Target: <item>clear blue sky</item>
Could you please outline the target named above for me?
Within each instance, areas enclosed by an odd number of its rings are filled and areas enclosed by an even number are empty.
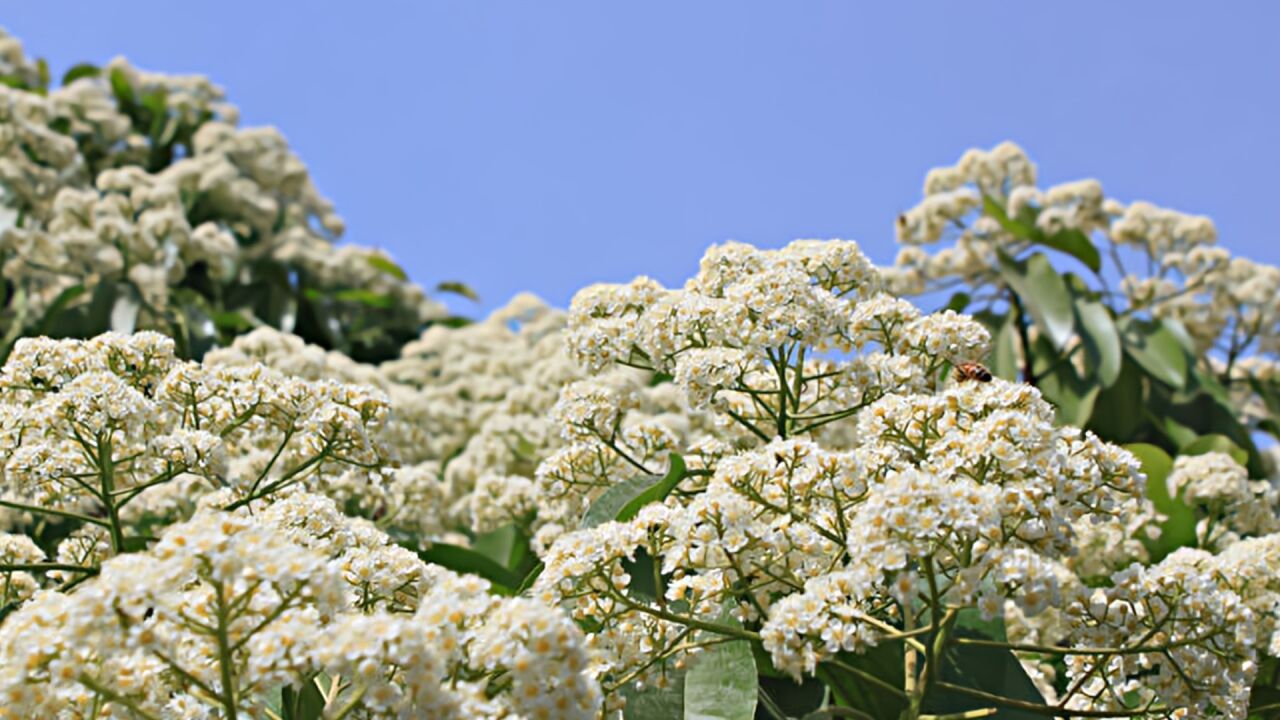
[[[581,285],[648,274],[673,284],[690,275],[706,245],[729,238],[776,246],[798,237],[856,238],[878,262],[893,258],[892,218],[917,201],[926,169],[955,161],[964,149],[1014,139],[1040,164],[1042,184],[1091,176],[1122,201],[1141,199],[1214,217],[1227,247],[1260,260],[1280,263],[1280,3],[1124,2],[641,2],[216,2],[40,2],[6,4],[0,22],[59,71],[78,61],[103,62],[120,53],[146,69],[210,74],[242,109],[244,124],[280,127],[349,223],[348,240],[386,248],[423,284],[457,278],[473,285],[490,308],[523,288],[563,305]],[[455,307],[472,315],[480,309],[455,300]]]

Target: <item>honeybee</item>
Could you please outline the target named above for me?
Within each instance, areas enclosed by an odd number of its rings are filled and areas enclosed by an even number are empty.
[[[993,377],[992,373],[982,364],[975,362],[963,362],[955,364],[955,377],[958,382],[973,381],[986,383],[992,381]]]

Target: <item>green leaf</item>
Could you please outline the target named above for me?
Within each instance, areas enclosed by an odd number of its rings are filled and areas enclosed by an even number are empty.
[[[675,453],[669,453],[669,467],[666,475],[647,489],[637,495],[622,507],[615,519],[619,521],[627,521],[635,517],[644,506],[656,502],[660,502],[670,494],[686,476],[686,466],[681,456]]]
[[[763,705],[766,695],[769,702],[786,717],[802,717],[820,709],[826,697],[826,686],[820,681],[811,677],[805,677],[802,682],[798,683],[788,676],[780,677],[770,677],[761,671],[758,681],[760,685]],[[757,669],[760,670],[758,652],[756,655]]]
[[[291,685],[279,687],[279,702],[276,706],[277,714],[284,720],[318,720],[322,718],[325,704],[324,697],[316,683],[315,676],[309,676],[301,683],[301,687],[297,689]]]
[[[667,675],[668,684],[664,687],[647,686],[639,691],[630,682],[619,691],[627,701],[622,714],[625,720],[671,720],[682,717],[684,706],[684,686],[685,672],[670,670]]]
[[[1095,374],[1102,387],[1107,388],[1114,384],[1120,375],[1123,353],[1119,335],[1108,309],[1102,303],[1081,298],[1076,298],[1074,305],[1082,342],[1095,370]]]
[[[953,645],[947,649],[941,664],[940,680],[1018,701],[1037,704],[1050,708],[1016,657],[1007,649],[969,645]],[[929,712],[936,714],[958,713],[990,707],[988,703],[951,691],[938,689],[930,693],[924,704]],[[987,716],[996,720],[1042,720],[1046,715],[1026,710],[1004,707],[995,714]],[[984,633],[970,632],[957,628],[956,635],[982,638]]]
[[[1121,328],[1125,352],[1154,378],[1176,389],[1184,388],[1187,380],[1188,360],[1187,353],[1176,333],[1163,323],[1155,323],[1130,318]]]
[[[36,62],[38,81],[38,92],[42,95],[47,95],[47,91],[50,83],[50,71],[47,61],[43,58],[39,58]]]
[[[672,452],[669,456],[669,468],[667,474],[661,478],[650,475],[639,475],[623,481],[607,489],[591,506],[582,517],[579,527],[584,528],[594,527],[610,521],[626,521],[634,517],[644,505],[664,499],[678,484],[685,476],[685,464],[679,455]]]
[[[1047,236],[1035,223],[1035,212],[1031,211],[1016,218],[1010,218],[1005,209],[998,201],[989,196],[984,196],[983,203],[985,214],[993,218],[1008,232],[1018,238],[1063,252],[1076,258],[1096,273],[1101,269],[1101,256],[1095,245],[1085,233],[1077,229],[1066,228]]]
[[[818,668],[818,677],[825,681],[841,704],[860,710],[874,718],[898,718],[907,707],[904,696],[892,693],[880,685],[867,681],[858,674],[829,663],[821,663]],[[875,677],[890,687],[901,688],[904,682],[904,658],[903,643],[885,642],[858,654],[847,652],[838,653],[837,659],[844,666],[858,670]]]
[[[984,195],[983,200],[984,213],[994,219],[1009,233],[1020,239],[1035,241],[1039,233],[1034,224],[1025,222],[1020,219],[1010,218],[1002,205],[992,197]]]
[[[692,658],[685,673],[683,714],[684,720],[753,720],[758,700],[758,674],[750,643],[746,640],[734,640],[714,645]],[[726,611],[721,614],[720,623],[740,627],[739,623]]]
[[[1074,327],[1074,313],[1070,294],[1062,277],[1043,254],[1037,253],[1024,260],[1017,260],[1000,250],[999,259],[1001,275],[1016,294],[1041,331],[1052,341],[1055,348],[1061,350],[1072,336]]]
[[[477,535],[472,544],[472,549],[511,570],[518,570],[528,555],[528,539],[515,523],[510,523],[489,532]]]
[[[1171,497],[1168,490],[1167,479],[1172,469],[1173,462],[1169,455],[1158,447],[1145,443],[1131,443],[1123,447],[1137,457],[1147,478],[1146,486],[1147,496],[1157,511],[1168,518],[1160,524],[1161,532],[1159,539],[1142,538],[1152,556],[1152,561],[1157,562],[1177,548],[1196,545],[1196,518],[1194,512],[1178,498]]]
[[[961,312],[968,307],[972,299],[968,293],[961,291],[953,294],[947,303],[942,309],[945,310],[951,310],[955,312]]]
[[[69,303],[87,292],[87,290],[83,284],[77,284],[63,290],[48,307],[36,330],[36,335],[49,335],[52,330],[59,315]]]
[[[133,88],[123,70],[117,67],[112,69],[109,76],[110,84],[113,92],[118,101],[125,106],[129,106],[135,103],[135,94]]]
[[[432,322],[434,324],[438,324],[446,327],[455,328],[465,327],[474,323],[474,321],[469,318],[461,316],[452,316]]]
[[[393,297],[368,290],[355,288],[337,291],[333,296],[336,300],[354,302],[378,309],[389,309],[395,306],[395,301]]]
[[[221,311],[212,313],[210,317],[218,329],[237,334],[245,332],[253,328],[253,323],[240,311]]]
[[[416,552],[423,561],[442,566],[456,572],[477,575],[490,581],[496,593],[510,595],[515,587],[520,587],[523,577],[486,556],[469,548],[445,543],[432,543],[430,547]]]
[[[401,281],[408,281],[408,274],[397,264],[391,260],[381,255],[370,255],[366,257],[368,264],[377,269],[392,276]]]
[[[1143,407],[1143,375],[1134,362],[1122,356],[1120,374],[1112,385],[1102,390],[1095,401],[1092,415],[1085,427],[1107,441],[1120,444],[1138,439],[1136,435],[1145,422],[1143,414],[1134,410]]]
[[[1033,354],[1033,369],[1037,378],[1037,383],[1045,398],[1055,406],[1058,423],[1082,427],[1092,415],[1094,404],[1101,390],[1101,385],[1081,377],[1070,358],[1055,349],[1046,337],[1040,335],[1032,344]]]
[[[1218,452],[1228,454],[1238,463],[1242,466],[1248,465],[1249,454],[1224,435],[1218,434],[1208,434],[1200,437],[1180,448],[1178,454],[1186,456],[1202,455],[1211,452]]]
[[[69,68],[64,74],[61,81],[62,85],[67,85],[78,79],[85,77],[96,77],[100,75],[101,71],[97,66],[89,63],[78,63]]]
[[[1247,468],[1250,476],[1256,478],[1267,477],[1267,471],[1261,455],[1248,429],[1239,421],[1236,409],[1229,403],[1219,399],[1207,392],[1199,392],[1187,401],[1172,404],[1163,409],[1163,413],[1168,419],[1188,428],[1196,435],[1217,434],[1224,435],[1248,454]],[[1180,448],[1194,441],[1196,437],[1183,437],[1173,447]]]
[[[467,285],[463,283],[455,281],[446,281],[438,284],[435,289],[438,292],[457,294],[473,301],[479,301],[480,299],[477,293]]]
[[[1096,273],[1101,270],[1101,257],[1097,248],[1089,237],[1082,230],[1067,228],[1050,235],[1041,234],[1037,241],[1040,244],[1063,252],[1076,258]]]
[[[1009,313],[1004,319],[1003,323],[995,334],[990,369],[996,376],[1012,381],[1020,380],[1020,367],[1018,353],[1018,333],[1014,313]]]
[[[1152,412],[1150,408],[1143,407],[1143,413],[1152,426],[1168,441],[1169,449],[1175,451],[1179,448],[1194,441],[1198,434],[1195,430],[1180,422],[1176,419],[1164,413]]]
[[[619,513],[631,500],[651,487],[657,478],[651,475],[638,475],[622,481],[610,487],[596,499],[583,515],[579,524],[579,528],[590,528],[616,520]]]

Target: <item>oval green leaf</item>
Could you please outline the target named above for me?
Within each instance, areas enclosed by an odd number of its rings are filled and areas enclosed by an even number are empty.
[[[1208,434],[1200,437],[1180,448],[1178,454],[1188,456],[1200,455],[1212,452],[1219,452],[1227,454],[1242,466],[1247,466],[1249,458],[1248,452],[1243,449],[1226,436],[1221,434]]]
[[[1072,228],[1067,228],[1050,235],[1041,235],[1038,242],[1043,245],[1058,250],[1078,259],[1095,273],[1101,270],[1101,257],[1097,248],[1089,237],[1083,231]]]
[[[97,77],[100,73],[100,69],[95,65],[88,63],[79,63],[69,68],[64,74],[61,81],[64,86],[84,77]]]
[[[1178,336],[1163,324],[1137,320],[1130,318],[1123,327],[1122,336],[1125,352],[1154,378],[1176,389],[1181,389],[1185,386],[1188,367],[1187,353]]]
[[[430,547],[416,552],[424,562],[435,564],[460,573],[477,575],[490,581],[493,585],[493,589],[497,594],[511,595],[512,589],[521,586],[523,577],[486,556],[468,548],[444,543],[432,543]]]
[[[610,521],[625,521],[634,517],[644,505],[664,499],[685,476],[685,464],[679,455],[672,453],[669,457],[669,468],[667,474],[661,478],[650,475],[641,475],[630,478],[607,489],[591,506],[582,517],[579,527],[584,528],[594,527]]]
[[[1165,519],[1160,525],[1160,537],[1156,539],[1142,538],[1152,556],[1152,561],[1156,562],[1180,547],[1196,545],[1196,518],[1193,511],[1179,499],[1171,496],[1168,489],[1167,479],[1174,463],[1169,455],[1159,447],[1145,443],[1125,444],[1125,449],[1134,454],[1140,462],[1147,477],[1146,488],[1148,498]]]
[[[715,645],[691,659],[684,680],[684,720],[754,720],[758,699],[758,675],[750,641],[734,640]],[[721,615],[719,622],[739,627],[741,626],[727,611]]]
[[[1119,334],[1108,310],[1102,303],[1078,298],[1074,302],[1082,341],[1095,369],[1096,377],[1104,389],[1115,383],[1121,371],[1122,347]]]
[[[1074,333],[1074,313],[1070,293],[1062,277],[1043,254],[1037,253],[1024,260],[1017,260],[1000,251],[999,258],[1001,275],[1035,322],[1037,326],[1052,342],[1055,348],[1062,349]]]

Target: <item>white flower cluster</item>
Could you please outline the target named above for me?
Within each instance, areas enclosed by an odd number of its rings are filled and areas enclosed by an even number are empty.
[[[128,284],[142,304],[137,327],[161,328],[173,295],[210,281],[221,282],[263,272],[264,263],[282,263],[322,287],[355,288],[390,299],[424,320],[442,316],[442,308],[402,276],[380,251],[349,245],[332,247],[345,228],[330,202],[319,194],[305,167],[275,128],[237,129],[238,111],[224,100],[223,90],[200,76],[171,76],[140,71],[119,57],[96,72],[44,93],[7,86],[0,87],[0,204],[16,214],[0,227],[1,274],[24,292],[25,312],[37,318],[60,294],[79,284],[90,291],[100,285]],[[9,65],[29,66],[17,41],[0,31]],[[150,133],[135,128],[135,117],[150,117]],[[71,306],[90,301],[91,291],[73,301]]]
[[[1065,230],[1078,231],[1108,243],[1107,256],[1116,264],[1121,294],[1130,309],[1180,321],[1201,352],[1217,349],[1234,360],[1250,352],[1274,355],[1280,348],[1280,269],[1234,256],[1216,245],[1217,231],[1210,218],[1182,213],[1141,201],[1126,205],[1106,196],[1095,179],[1063,183],[1044,190],[1036,188],[1035,168],[1021,148],[1006,142],[989,151],[969,150],[956,166],[933,169],[926,178],[923,202],[898,218],[897,235],[903,246],[893,266],[882,270],[888,287],[898,294],[921,294],[956,281],[978,288],[998,278],[997,250],[1015,254],[1029,245],[1007,226],[984,211],[984,197],[1001,206],[1011,224],[1038,229],[1048,237]],[[953,243],[932,253],[921,247],[949,239]]]
[[[888,642],[908,644],[926,626],[947,628],[962,609],[1010,622],[1010,633],[1040,642],[1037,651],[1067,660],[1064,691],[1045,680],[1046,699],[1090,713],[1149,707],[1151,717],[1194,713],[1241,717],[1260,649],[1270,653],[1277,609],[1266,562],[1234,550],[1241,536],[1274,533],[1270,495],[1246,481],[1241,467],[1199,467],[1222,458],[1180,459],[1170,489],[1215,505],[1223,555],[1202,554],[1207,579],[1183,571],[1176,557],[1148,568],[1143,541],[1158,517],[1144,495],[1145,479],[1134,456],[1075,428],[1054,426],[1054,410],[1033,387],[996,380],[943,382],[947,366],[984,356],[989,338],[972,319],[952,313],[923,315],[908,303],[877,293],[850,243],[804,244],[769,253],[731,244],[709,252],[698,275],[681,290],[666,290],[649,280],[586,289],[573,301],[568,336],[570,352],[597,374],[616,362],[672,374],[687,409],[707,409],[718,422],[692,444],[670,446],[699,459],[698,470],[661,503],[645,506],[632,518],[552,536],[533,596],[565,608],[586,627],[611,708],[618,688],[636,683],[662,685],[698,648],[690,633],[712,627],[725,635],[759,640],[776,668],[797,675],[815,673],[841,655]],[[628,476],[590,470],[627,465],[631,447],[617,441],[636,393],[611,370],[592,381],[567,383],[554,412],[572,445],[543,462],[537,474],[552,497],[580,476],[594,482],[591,498]],[[992,189],[1033,179],[1031,167],[1006,148],[999,161],[973,161],[971,172]],[[1079,224],[1101,200],[1093,185],[1083,184],[1052,192],[1054,204],[1084,208],[1064,222]],[[746,630],[718,624],[726,605]],[[1231,485],[1230,499],[1212,483]]]
[[[1233,544],[1243,535],[1257,536],[1280,532],[1280,518],[1275,514],[1280,507],[1280,492],[1266,480],[1250,481],[1246,469],[1225,453],[1212,452],[1201,455],[1178,457],[1167,480],[1169,493],[1201,512],[1197,530],[1200,547],[1221,548]]]
[[[487,583],[430,566],[390,544],[385,534],[340,514],[329,499],[294,492],[276,503],[260,503],[256,513],[201,510],[191,521],[168,527],[154,549],[105,561],[98,576],[67,594],[44,590],[6,622],[0,646],[0,697],[6,698],[0,717],[86,716],[113,712],[147,713],[150,717],[211,716],[218,711],[263,716],[273,688],[308,681],[320,670],[342,680],[326,698],[327,704],[360,710],[368,717],[545,718],[595,718],[602,699],[592,679],[582,633],[559,612],[528,599],[503,599],[489,593]],[[422,605],[370,601],[370,585],[410,585]]]
[[[382,393],[331,381],[310,381],[281,375],[262,366],[218,367],[176,360],[171,339],[152,333],[132,335],[107,334],[88,340],[20,339],[0,375],[0,463],[4,469],[0,500],[6,507],[33,513],[49,512],[108,530],[113,551],[122,551],[122,524],[146,514],[171,519],[203,494],[222,487],[228,504],[240,504],[302,483],[339,498],[375,503],[389,454],[377,436],[387,417],[387,401]]]

